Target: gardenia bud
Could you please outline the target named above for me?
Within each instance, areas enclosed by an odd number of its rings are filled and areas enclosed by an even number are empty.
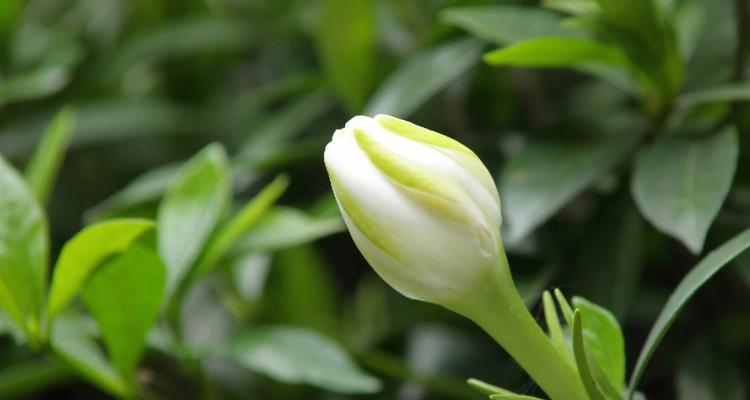
[[[477,156],[459,142],[438,133],[387,115],[373,117],[356,116],[334,134],[325,151],[325,162],[339,207],[352,238],[367,261],[384,280],[401,293],[411,298],[445,305],[450,304],[478,287],[493,274],[501,273],[507,280],[511,279],[505,263],[497,261],[504,258],[500,234],[501,215],[498,192],[490,174]]]

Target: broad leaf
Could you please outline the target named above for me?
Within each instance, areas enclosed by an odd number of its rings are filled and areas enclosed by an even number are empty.
[[[48,229],[46,217],[36,198],[17,171],[0,156],[0,306],[26,334],[28,339],[33,341],[37,339],[40,333],[40,320],[44,304],[47,277],[49,246]]]
[[[151,250],[136,245],[102,265],[91,277],[83,292],[83,299],[87,307],[97,322],[102,339],[107,348],[109,357],[118,371],[129,383],[135,379],[135,368],[144,349],[147,334],[155,320],[161,307],[166,279],[165,267],[156,253]]]
[[[209,145],[186,163],[160,203],[158,214],[158,239],[159,251],[168,269],[167,292],[171,293],[182,280],[198,257],[219,220],[228,202],[230,194],[230,181],[226,155],[222,147],[218,145]]]
[[[622,391],[625,383],[625,346],[623,334],[616,318],[607,310],[581,297],[574,297],[572,301],[574,307],[580,310],[584,322],[583,327],[583,337],[587,350],[602,369],[608,379],[618,392]]]
[[[48,318],[52,319],[80,292],[86,281],[99,265],[108,258],[125,250],[135,241],[154,226],[153,221],[137,219],[117,219],[106,221],[89,226],[77,234],[64,245],[54,269],[54,274],[47,306]]]
[[[528,143],[503,169],[499,178],[499,187],[503,204],[505,239],[509,246],[517,243],[532,231],[552,216],[576,195],[606,174],[626,156],[630,153],[634,142],[631,137],[599,143],[585,144],[544,143]]]
[[[65,315],[58,318],[54,321],[51,340],[52,349],[57,355],[68,363],[82,376],[110,394],[121,398],[126,397],[132,392],[129,387],[107,360],[94,338],[96,330],[94,326],[84,319]]]
[[[735,128],[728,128],[721,132],[701,140],[674,139],[661,141],[640,151],[635,161],[631,191],[641,212],[655,227],[680,240],[692,253],[701,253],[707,232],[713,220],[719,211],[732,183],[738,158],[738,138]]]
[[[37,148],[25,171],[25,177],[41,204],[46,204],[50,196],[67,148],[73,129],[75,118],[75,114],[69,109],[62,109],[55,117],[52,121]]]
[[[380,381],[359,369],[341,347],[331,340],[311,330],[278,326],[274,327],[256,328],[234,338],[220,354],[231,361],[254,372],[262,374],[281,382],[293,384],[308,384],[338,393],[351,394],[373,393],[380,390]]]
[[[431,97],[477,63],[481,53],[482,43],[474,39],[461,39],[443,44],[438,47],[425,50],[403,63],[397,70],[386,79],[369,101],[365,109],[365,114],[372,115],[382,113],[402,117],[410,115]]]
[[[733,259],[750,247],[750,230],[745,230],[718,248],[712,251],[693,268],[678,285],[670,296],[651,329],[633,370],[629,384],[629,389],[631,397],[637,386],[644,371],[654,352],[680,311],[697,290],[701,287],[723,267]]]
[[[375,62],[375,40],[376,36],[375,5],[373,0],[323,0],[319,4],[321,14],[318,26],[317,39],[319,54],[331,85],[347,107],[350,112],[358,112],[363,105],[372,82]]]
[[[562,16],[554,12],[538,7],[528,7],[515,5],[503,4],[504,5],[481,6],[471,6],[450,8],[441,12],[440,16],[443,21],[460,27],[477,37],[501,45],[514,43],[534,38],[543,37],[572,35],[573,32],[564,30],[560,26]]]

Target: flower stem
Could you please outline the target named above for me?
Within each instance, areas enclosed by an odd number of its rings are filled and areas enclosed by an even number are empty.
[[[514,285],[507,264],[506,256],[502,253],[499,267],[483,285],[465,297],[446,306],[474,321],[500,344],[523,368],[552,400],[589,400],[576,369],[552,345],[550,341],[529,312]]]

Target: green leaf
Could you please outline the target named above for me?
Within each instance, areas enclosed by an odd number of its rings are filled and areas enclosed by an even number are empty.
[[[576,364],[584,387],[591,400],[605,400],[604,396],[601,392],[593,375],[589,364],[589,360],[586,352],[583,334],[581,315],[581,311],[576,309],[573,314],[573,322],[572,326],[573,340],[573,348]]]
[[[254,372],[265,375],[275,380],[290,384],[308,384],[334,392],[346,394],[364,394],[377,392],[382,387],[378,379],[361,371],[340,346],[330,339],[311,330],[279,326],[275,327],[255,328],[233,339],[222,352],[223,356],[235,363]]]
[[[588,352],[602,369],[606,377],[615,388],[617,392],[621,392],[625,382],[625,347],[624,338],[619,324],[614,315],[607,310],[581,297],[573,297],[572,301],[575,308],[579,309],[585,322],[583,326],[583,338]]]
[[[493,400],[541,400],[541,399],[533,396],[514,394],[493,394],[495,395],[490,395],[490,399]]]
[[[699,289],[725,265],[744,251],[750,246],[750,229],[742,232],[710,253],[697,264],[683,279],[672,293],[660,313],[651,329],[633,370],[629,384],[629,390],[632,396],[644,372],[645,367],[650,360],[654,352],[680,311],[695,292]]]
[[[727,128],[721,132],[700,140],[670,139],[661,141],[640,151],[635,162],[631,190],[634,198],[642,214],[657,228],[681,241],[690,251],[696,254],[701,252],[708,229],[719,211],[732,183],[737,163],[739,147],[737,133],[734,128]]]
[[[557,37],[546,37],[544,38],[531,39],[487,53],[483,58],[488,64],[499,66],[536,67],[553,68],[583,66],[587,64],[602,64],[628,68],[629,63],[622,52],[615,47],[588,39]]]
[[[731,83],[698,90],[679,96],[676,100],[677,105],[682,108],[688,108],[711,103],[719,103],[750,100],[750,83]]]
[[[458,26],[479,38],[501,45],[509,44],[540,37],[573,35],[575,32],[563,30],[559,25],[563,18],[560,14],[537,7],[531,7],[503,4],[504,5],[480,6],[470,6],[450,8],[441,12],[440,17],[443,22]]]
[[[606,174],[630,153],[633,148],[635,134],[631,136],[599,143],[528,143],[502,170],[499,179],[499,187],[503,203],[504,223],[504,240],[510,245],[517,244],[536,228],[551,217],[574,197]]]
[[[310,242],[335,233],[342,232],[345,228],[343,222],[339,216],[325,217],[314,217],[301,210],[295,208],[282,206],[274,206],[263,215],[256,225],[244,234],[235,247],[237,252],[258,251],[274,251]]]
[[[467,379],[467,384],[478,391],[482,393],[490,396],[495,394],[504,395],[516,395],[512,391],[490,384],[475,378]]]
[[[116,219],[102,222],[87,227],[77,234],[64,245],[54,269],[54,273],[47,307],[48,319],[53,319],[80,291],[89,277],[101,263],[110,257],[127,249],[141,236],[154,227],[154,223],[148,220],[138,219]]]
[[[87,320],[80,318],[63,315],[54,320],[51,340],[52,350],[61,358],[74,368],[80,375],[107,392],[117,397],[124,398],[130,394],[130,389],[105,357],[100,348],[94,339],[95,327]]]
[[[573,364],[574,364],[573,355],[562,330],[554,301],[549,291],[544,291],[542,297],[545,320],[551,341],[553,345],[561,355]]]
[[[375,62],[375,8],[373,0],[323,0],[320,4],[320,17],[317,35],[317,41],[320,57],[331,84],[350,112],[356,113],[362,108],[368,92],[371,88],[373,74]]]
[[[400,117],[406,117],[415,111],[436,93],[463,74],[478,62],[483,43],[474,39],[459,39],[423,51],[402,63],[398,69],[387,78],[368,102],[364,114],[371,115],[382,113]]]
[[[160,203],[158,213],[158,241],[159,251],[168,269],[167,294],[171,293],[177,287],[199,256],[220,218],[229,200],[230,192],[230,180],[225,151],[221,146],[215,144],[209,146],[194,156],[185,164]]]
[[[75,121],[75,113],[66,107],[58,113],[49,126],[42,140],[39,144],[25,171],[25,176],[27,181],[41,204],[46,204],[50,196],[67,148],[73,129]]]
[[[238,239],[259,220],[267,209],[273,205],[284,192],[287,188],[289,184],[289,180],[287,176],[281,175],[269,184],[262,190],[237,213],[226,225],[221,227],[207,245],[205,253],[201,258],[196,268],[196,277],[200,277],[210,272]]]
[[[135,382],[135,369],[144,349],[147,334],[156,319],[161,307],[166,279],[165,267],[156,253],[146,248],[137,245],[107,262],[93,273],[83,292],[83,300],[96,321],[112,362],[121,375],[129,382]]]
[[[36,198],[17,171],[0,156],[0,221],[0,306],[25,333],[28,339],[33,342],[41,338],[40,323],[46,288],[49,251],[49,244],[47,219]]]
[[[5,367],[0,371],[0,398],[5,399],[16,398],[46,389],[51,386],[56,386],[68,380],[71,375],[71,369],[62,362],[55,358],[45,357],[44,358],[34,359],[17,363],[11,366]]]

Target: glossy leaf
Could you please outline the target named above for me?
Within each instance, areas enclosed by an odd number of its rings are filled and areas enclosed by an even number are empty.
[[[129,387],[108,361],[94,338],[96,328],[86,320],[79,317],[62,316],[54,321],[51,340],[52,349],[56,354],[70,365],[82,376],[100,388],[113,395],[120,398],[127,397],[131,392]]]
[[[47,277],[49,246],[48,229],[46,217],[36,198],[17,171],[0,156],[0,306],[26,334],[29,340],[36,340],[40,333],[40,320],[44,304]]]
[[[140,237],[154,227],[154,223],[148,220],[138,219],[116,219],[102,222],[87,227],[77,234],[64,245],[54,269],[54,273],[47,308],[48,318],[52,319],[79,293],[91,275],[100,265],[103,261],[127,249]]]
[[[196,261],[219,220],[228,202],[230,194],[230,179],[226,156],[222,147],[218,145],[210,145],[187,162],[171,185],[160,204],[158,214],[158,238],[159,252],[168,269],[167,292],[171,293],[181,281]]]
[[[41,204],[46,204],[51,194],[74,128],[75,116],[72,110],[65,108],[55,116],[44,135],[25,171],[26,180],[36,195]]]
[[[672,293],[661,311],[649,333],[632,373],[629,384],[629,389],[632,395],[638,384],[647,364],[650,360],[656,348],[663,338],[667,331],[689,299],[712,277],[723,267],[733,259],[750,247],[750,230],[746,230],[711,252],[704,258],[685,276]]]
[[[375,5],[373,0],[322,0],[320,4],[320,18],[317,36],[319,54],[332,86],[351,112],[358,112],[363,105],[367,94],[371,87],[374,69],[376,28],[375,19]]]
[[[572,298],[573,306],[579,310],[584,321],[583,327],[583,336],[587,351],[594,359],[602,369],[606,377],[618,392],[622,391],[625,381],[625,346],[623,334],[616,318],[607,310],[581,297]]]
[[[482,47],[482,43],[474,39],[459,39],[421,52],[405,62],[383,82],[369,101],[365,109],[365,114],[372,115],[383,113],[399,117],[406,117],[415,111],[435,94],[468,70],[478,62]]]
[[[501,66],[530,67],[542,67],[549,68],[581,66],[588,64],[602,64],[623,67],[628,67],[628,62],[624,55],[615,47],[587,39],[556,37],[545,37],[525,41],[490,52],[484,56],[484,60],[491,65]]]
[[[640,151],[635,162],[631,190],[641,213],[657,228],[681,241],[690,251],[697,254],[701,252],[708,229],[719,211],[732,183],[738,158],[738,138],[735,128],[727,128],[719,133],[700,140],[671,139],[662,141]]]
[[[311,330],[278,326],[253,329],[233,339],[222,353],[224,357],[237,364],[254,372],[262,374],[281,382],[293,384],[308,384],[338,393],[351,394],[360,394],[373,393],[379,390],[381,386],[379,380],[363,372],[335,342]]]
[[[440,17],[445,22],[462,28],[477,37],[501,45],[510,44],[534,38],[543,37],[573,35],[573,31],[567,31],[559,26],[563,18],[557,13],[537,7],[529,7],[506,4],[487,6],[470,6],[450,8],[441,12]]]
[[[503,226],[506,231],[503,239],[510,245],[517,243],[552,216],[576,195],[602,177],[629,154],[634,145],[631,137],[606,142],[587,144],[541,143],[528,143],[502,170],[499,179],[499,190],[502,196],[504,219]]]
[[[166,278],[165,267],[156,253],[144,247],[134,246],[104,264],[93,273],[83,292],[83,300],[97,323],[103,341],[114,366],[127,381],[134,381],[134,370],[143,352],[147,334],[155,320],[161,308]]]

